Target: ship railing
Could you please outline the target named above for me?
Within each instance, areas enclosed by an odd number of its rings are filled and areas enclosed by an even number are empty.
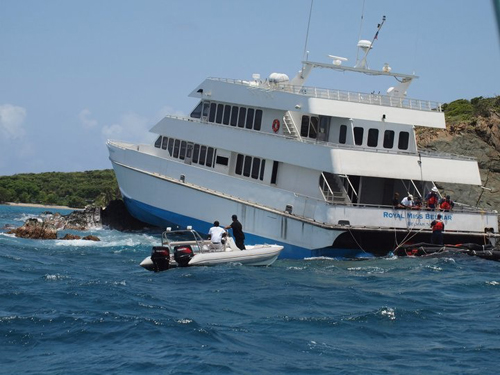
[[[228,83],[244,85],[257,89],[280,91],[311,97],[333,100],[375,105],[401,108],[424,111],[442,112],[442,106],[439,102],[409,98],[404,98],[380,94],[349,91],[343,90],[291,85],[287,83],[272,83],[268,81],[251,82],[242,80],[228,79],[211,77],[210,79]]]
[[[378,153],[402,155],[420,155],[428,157],[463,160],[469,160],[473,161],[477,160],[476,158],[467,156],[441,152],[424,150],[414,151],[410,151],[386,149],[371,147],[356,146],[347,144],[341,144],[318,140],[299,136],[296,138],[278,134],[260,132],[263,136],[282,137],[295,141],[320,145],[332,148],[343,149],[347,149],[361,151]],[[196,119],[187,116],[171,115],[166,115],[165,118],[175,119],[185,121],[209,124],[213,126],[228,127],[228,125],[208,122],[204,120]],[[238,131],[244,131],[255,132],[256,130],[242,128],[238,128]]]

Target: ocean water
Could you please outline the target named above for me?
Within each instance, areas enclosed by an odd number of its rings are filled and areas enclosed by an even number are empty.
[[[0,374],[498,374],[500,365],[500,263],[462,255],[419,258],[380,258],[361,261],[324,259],[282,260],[267,268],[232,265],[213,267],[179,268],[160,273],[150,273],[137,265],[160,240],[156,233],[122,233],[110,230],[94,230],[84,234],[94,234],[101,238],[102,242],[21,239],[6,235],[4,229],[0,235]],[[0,229],[7,225],[21,225],[26,218],[40,214],[44,209],[0,206]]]

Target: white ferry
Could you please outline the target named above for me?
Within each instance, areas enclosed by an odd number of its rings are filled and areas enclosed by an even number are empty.
[[[189,96],[198,100],[189,116],[166,116],[150,130],[159,136],[153,144],[132,144],[109,140],[107,145],[123,198],[131,214],[140,220],[163,227],[186,228],[189,224],[206,233],[215,220],[229,224],[235,213],[243,226],[247,243],[273,243],[284,247],[280,257],[295,258],[333,256],[383,255],[405,243],[430,242],[431,233],[430,224],[440,212],[426,209],[395,209],[392,204],[395,191],[403,198],[409,194],[422,197],[441,183],[481,185],[478,165],[475,159],[418,150],[414,127],[445,128],[445,118],[440,103],[407,98],[406,93],[416,75],[394,73],[387,64],[380,70],[369,70],[366,59],[374,41],[361,40],[358,45],[364,55],[353,67],[343,65],[346,59],[332,55],[328,62],[303,61],[298,75],[290,80],[286,74],[274,73],[264,80],[258,73],[247,80],[208,78],[192,91]],[[447,244],[469,243],[494,244],[498,236],[498,213],[458,204],[449,212],[442,212],[445,225],[444,239]],[[393,78],[399,82],[382,94],[354,92],[306,86],[307,77],[315,68]]]

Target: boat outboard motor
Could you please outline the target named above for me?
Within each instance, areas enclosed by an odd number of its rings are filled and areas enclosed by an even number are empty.
[[[169,263],[170,257],[169,248],[167,247],[161,246],[157,246],[152,248],[151,259],[153,263],[153,271],[156,272],[164,271],[169,269]]]
[[[178,266],[183,267],[187,267],[189,262],[192,258],[194,255],[191,246],[187,245],[182,245],[180,246],[176,246],[174,250],[174,258],[178,265]]]

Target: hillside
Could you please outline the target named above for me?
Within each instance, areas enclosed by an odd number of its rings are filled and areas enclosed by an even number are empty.
[[[101,170],[65,173],[61,172],[53,172],[34,174],[19,174],[11,176],[0,176],[0,203],[5,202],[30,203],[36,204],[68,206],[75,208],[83,208],[87,205],[92,204],[100,206],[106,206],[111,200],[120,198],[119,190],[113,170],[110,169],[106,170]]]
[[[469,100],[462,99],[443,105],[447,125],[446,129],[440,130],[424,128],[417,129],[417,141],[420,148],[440,152],[471,156],[478,160],[484,189],[480,187],[466,187],[456,184],[437,184],[439,188],[451,196],[456,201],[485,208],[500,211],[500,151],[500,96],[493,98],[486,98],[480,97]]]

